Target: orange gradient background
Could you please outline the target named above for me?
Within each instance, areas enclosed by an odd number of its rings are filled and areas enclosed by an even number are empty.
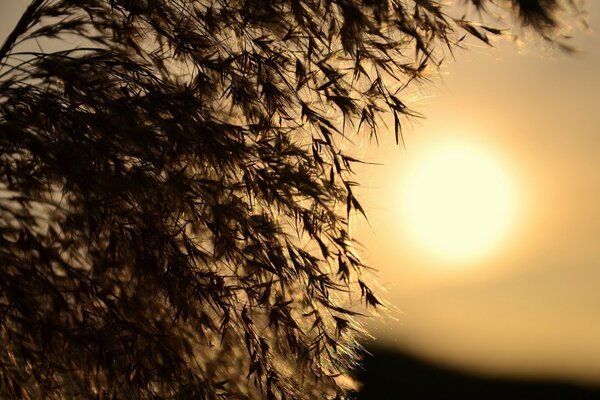
[[[457,51],[455,61],[448,60],[443,74],[413,92],[408,102],[427,117],[405,130],[406,148],[393,144],[393,133],[381,138],[380,146],[360,149],[366,160],[385,164],[381,166],[363,165],[357,178],[362,184],[359,196],[370,217],[370,224],[356,218],[355,235],[362,244],[363,257],[377,270],[382,289],[380,296],[389,303],[385,317],[367,321],[372,334],[378,341],[438,362],[486,373],[535,376],[600,383],[600,37],[600,1],[587,1],[589,30],[575,28],[573,43],[582,50],[576,55],[565,55],[536,41],[520,46],[508,40],[496,42],[494,49],[471,41],[468,51]],[[498,236],[470,252],[470,256],[452,257],[446,252],[427,251],[427,241],[415,242],[415,228],[420,222],[403,214],[407,193],[424,155],[438,144],[473,146],[492,160],[502,178],[490,178],[493,184],[484,191],[507,190],[511,194],[492,208],[515,202],[502,220]],[[5,38],[28,1],[0,1],[0,37]],[[469,191],[472,184],[457,183],[458,190]]]

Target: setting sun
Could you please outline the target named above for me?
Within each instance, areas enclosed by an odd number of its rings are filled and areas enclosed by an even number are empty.
[[[418,156],[413,165],[408,166],[407,179],[403,188],[403,217],[416,243],[429,253],[445,261],[462,262],[478,258],[496,246],[505,237],[515,217],[515,191],[512,179],[500,163],[483,149],[470,144],[458,143],[439,143]]]

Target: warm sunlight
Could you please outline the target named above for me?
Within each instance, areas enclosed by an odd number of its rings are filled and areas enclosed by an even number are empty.
[[[413,164],[408,166],[406,182],[403,183],[403,216],[415,242],[427,252],[442,260],[449,262],[464,262],[479,258],[498,245],[508,232],[515,217],[515,199],[516,195],[514,185],[506,169],[490,154],[486,150],[467,143],[453,142],[441,142],[418,156]]]

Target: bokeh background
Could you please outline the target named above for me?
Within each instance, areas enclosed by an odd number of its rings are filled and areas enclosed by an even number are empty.
[[[463,375],[444,375],[451,367],[463,373],[508,380],[495,382],[499,384],[519,380],[562,382],[594,388],[600,383],[600,1],[586,2],[588,28],[573,25],[571,43],[580,50],[571,55],[560,52],[535,39],[497,41],[492,48],[472,42],[447,63],[443,74],[414,92],[413,105],[428,118],[415,122],[405,133],[405,149],[384,138],[380,147],[372,146],[364,153],[368,161],[381,162],[385,165],[361,167],[362,196],[370,216],[369,224],[357,221],[357,235],[362,242],[364,256],[377,270],[392,317],[368,322],[376,341],[372,348],[377,357],[367,359],[367,393],[384,384],[377,376],[395,377],[388,387],[407,385],[433,390],[444,376],[461,387],[487,386],[488,381],[463,380]],[[403,194],[421,154],[439,141],[467,143],[484,150],[500,162],[514,182],[517,208],[514,222],[502,240],[474,259],[459,261],[435,257],[413,241],[411,226],[402,216]],[[526,392],[534,386],[510,386],[517,391],[523,389],[532,399],[536,393],[545,398],[600,398],[599,392],[562,392],[554,387]],[[448,369],[429,369],[419,362],[431,363]],[[557,397],[544,397],[554,391]]]
[[[380,136],[379,146],[362,142],[362,157],[383,166],[364,165],[358,170],[363,204],[369,213],[369,224],[357,218],[355,236],[361,241],[363,257],[378,270],[382,298],[388,303],[383,318],[373,318],[366,322],[374,340],[366,344],[373,355],[365,355],[365,369],[357,374],[365,383],[359,399],[414,398],[600,398],[600,316],[600,0],[586,2],[588,28],[574,25],[572,44],[580,50],[574,54],[564,54],[538,39],[500,40],[491,47],[471,41],[446,64],[440,76],[432,75],[431,82],[409,89],[407,102],[427,117],[405,128],[405,147],[395,145],[391,134]],[[439,142],[474,144],[500,163],[512,181],[517,207],[513,222],[502,240],[476,257],[463,260],[435,256],[414,242],[411,227],[403,216],[403,192],[422,154]],[[28,1],[0,0],[0,38],[5,38]]]

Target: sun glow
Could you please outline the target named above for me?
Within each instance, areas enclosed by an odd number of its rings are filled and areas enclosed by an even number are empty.
[[[422,250],[444,261],[455,262],[464,262],[479,258],[498,246],[507,235],[515,219],[516,190],[506,168],[484,149],[467,143],[452,142],[437,144],[418,156],[414,163],[407,168],[407,178],[402,187],[403,195],[403,219],[407,225],[410,236]]]

